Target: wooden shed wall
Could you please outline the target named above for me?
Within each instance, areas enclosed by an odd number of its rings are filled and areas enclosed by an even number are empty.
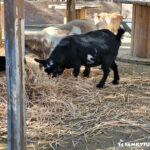
[[[150,37],[150,6],[139,5],[137,4],[138,5],[133,5],[133,12],[132,29],[132,46],[131,44],[132,50],[132,55],[144,58],[150,58],[150,43],[149,45]]]

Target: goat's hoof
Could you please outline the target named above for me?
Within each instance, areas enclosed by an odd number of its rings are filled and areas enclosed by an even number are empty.
[[[78,78],[78,75],[74,75],[75,78]]]
[[[98,84],[95,86],[100,89],[102,89],[104,85]]]
[[[85,69],[83,72],[83,76],[85,77],[89,77],[90,72],[89,71]]]
[[[85,72],[83,72],[83,76],[85,77],[89,77],[89,73]]]
[[[118,80],[114,80],[111,82],[115,85],[119,84],[119,81]]]

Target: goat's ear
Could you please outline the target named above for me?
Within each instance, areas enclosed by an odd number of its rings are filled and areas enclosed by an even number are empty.
[[[39,63],[43,65],[44,67],[46,63],[46,60],[40,60],[35,58],[34,60]]]

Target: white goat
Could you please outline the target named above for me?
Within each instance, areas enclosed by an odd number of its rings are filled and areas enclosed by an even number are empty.
[[[96,24],[95,26],[94,21],[87,19],[80,19],[78,20],[74,20],[64,25],[53,27],[48,27],[42,30],[43,31],[33,32],[25,32],[25,42],[28,41],[28,44],[26,44],[26,47],[28,47],[28,49],[32,48],[33,51],[33,46],[31,45],[34,45],[35,50],[36,48],[36,44],[34,43],[38,43],[35,41],[39,41],[37,46],[39,46],[39,43],[43,44],[44,45],[44,43],[51,43],[53,43],[53,47],[52,44],[47,44],[51,46],[52,49],[56,47],[56,46],[62,38],[63,38],[68,35],[79,34],[84,33],[95,30],[97,29]],[[45,40],[48,42],[44,42]],[[29,52],[31,51],[30,49]],[[29,42],[30,41],[32,42]]]

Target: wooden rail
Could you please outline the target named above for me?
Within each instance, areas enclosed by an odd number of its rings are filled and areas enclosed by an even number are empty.
[[[92,9],[100,9],[103,7],[99,5],[87,5],[75,4],[74,0],[68,0],[67,2],[67,6],[66,4],[56,5],[48,5],[49,8],[57,9],[61,9],[64,10],[64,24],[66,24],[66,23],[75,19],[85,19],[87,16],[87,10]]]
[[[137,4],[150,6],[150,1],[148,0],[114,0],[114,2],[126,3],[133,4]]]

